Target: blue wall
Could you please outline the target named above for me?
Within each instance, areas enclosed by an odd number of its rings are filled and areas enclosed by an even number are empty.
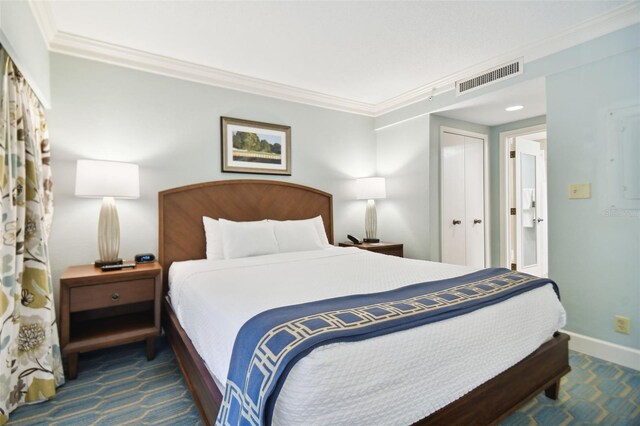
[[[423,259],[431,259],[429,240],[430,228],[429,208],[431,204],[429,183],[430,175],[428,166],[430,154],[429,143],[429,116],[423,116],[392,127],[376,132],[376,166],[378,175],[386,177],[387,199],[377,201],[378,217],[378,234],[381,239],[404,243],[404,257]],[[362,211],[364,211],[364,200],[362,203]]]
[[[608,125],[611,112],[621,108],[640,105],[640,48],[620,54],[573,69],[549,76],[547,82],[548,166],[549,196],[549,274],[558,282],[568,317],[567,330],[630,347],[640,348],[640,205],[628,200],[625,208],[611,208],[611,203],[617,203],[609,182],[611,175],[607,170],[611,155],[609,150],[618,143]],[[590,182],[592,194],[590,199],[568,200],[568,184]],[[616,333],[613,329],[613,315],[623,315],[631,318],[631,335]],[[624,158],[631,167],[640,168],[640,158]],[[636,116],[635,133],[637,137],[640,116]],[[612,173],[619,173],[620,165],[612,169]]]

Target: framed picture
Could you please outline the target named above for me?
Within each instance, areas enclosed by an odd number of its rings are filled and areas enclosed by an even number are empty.
[[[229,172],[265,174],[291,175],[291,131],[290,126],[285,126],[226,117],[221,117],[222,165],[222,172]]]

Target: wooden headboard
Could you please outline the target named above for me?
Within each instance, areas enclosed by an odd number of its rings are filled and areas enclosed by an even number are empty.
[[[321,214],[329,241],[333,244],[333,226],[332,195],[313,188],[285,182],[265,180],[226,180],[189,185],[159,192],[159,261],[163,267],[163,285],[166,293],[168,269],[174,261],[205,259],[205,237],[202,217],[207,216],[217,219],[221,218],[237,221],[252,221],[265,219],[286,220],[311,218]]]

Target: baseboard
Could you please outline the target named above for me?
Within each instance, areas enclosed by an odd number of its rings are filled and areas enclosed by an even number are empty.
[[[614,363],[640,371],[640,350],[608,342],[568,331],[561,330],[572,338],[569,343],[569,349],[579,352]]]

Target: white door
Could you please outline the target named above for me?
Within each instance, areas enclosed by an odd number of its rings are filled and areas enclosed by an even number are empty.
[[[441,176],[442,182],[441,189],[442,215],[441,219],[442,239],[442,262],[480,267],[485,267],[485,199],[484,143],[483,139],[443,131],[441,141]]]
[[[514,167],[515,183],[515,206],[516,210],[514,228],[515,226],[515,245],[516,270],[544,277],[547,273],[546,256],[546,237],[547,233],[546,212],[546,203],[544,163],[543,157],[539,142],[532,141],[518,136],[515,142],[515,163]]]
[[[464,152],[465,158],[465,220],[466,252],[466,265],[477,267],[485,267],[485,220],[484,213],[485,209],[484,200],[484,142],[480,139],[469,137],[465,137],[465,148]]]
[[[442,227],[442,262],[462,265],[466,265],[465,188],[465,136],[445,132],[441,141],[442,159]]]

